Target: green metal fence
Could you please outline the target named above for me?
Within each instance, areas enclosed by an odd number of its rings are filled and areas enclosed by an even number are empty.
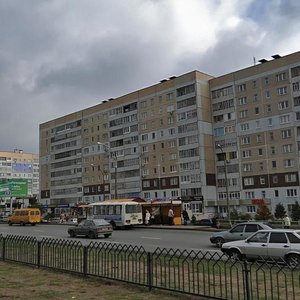
[[[169,290],[191,295],[203,296],[214,299],[296,299],[300,294],[300,268],[291,268],[283,262],[262,260],[254,262],[242,261],[231,261],[227,256],[216,253],[208,252],[157,248],[154,252],[148,252],[142,247],[101,242],[92,242],[87,246],[83,246],[80,241],[45,238],[39,241],[36,238],[10,235],[4,237],[0,234],[0,256],[2,260],[14,261],[46,268],[128,282],[144,286],[150,289],[155,288]]]

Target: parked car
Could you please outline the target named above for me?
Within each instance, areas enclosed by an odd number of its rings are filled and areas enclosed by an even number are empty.
[[[84,220],[77,225],[72,227],[68,227],[68,234],[72,237],[81,236],[85,236],[92,239],[92,238],[96,238],[100,236],[100,235],[104,235],[105,239],[112,235],[113,229],[111,225],[111,224],[107,222],[103,219],[96,219],[92,220]]]
[[[266,229],[266,230],[271,229],[273,229],[271,227],[261,222],[246,222],[244,223],[240,223],[233,226],[230,230],[218,232],[215,232],[210,238],[211,243],[216,244],[217,247],[221,248],[222,244],[226,242],[234,241],[239,240],[243,240],[247,238],[255,232],[259,230]]]
[[[300,265],[300,230],[282,229],[271,229],[269,230],[261,230],[253,234],[248,238],[242,241],[237,241],[225,243],[222,246],[221,251],[234,259],[249,258],[247,259],[268,258],[282,259],[290,265],[294,267]]]
[[[204,226],[214,226],[214,224],[212,220],[213,219],[202,219],[198,221],[197,224],[197,225]]]

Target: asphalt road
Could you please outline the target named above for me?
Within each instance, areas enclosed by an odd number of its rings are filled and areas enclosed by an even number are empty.
[[[181,250],[196,251],[202,250],[203,251],[216,251],[221,253],[215,246],[210,243],[209,238],[212,233],[204,231],[179,230],[173,229],[162,229],[140,228],[134,228],[127,230],[115,230],[110,238],[106,239],[101,237],[97,239],[98,242],[106,242],[138,246],[142,246],[148,251],[153,251],[158,248],[177,249]],[[64,239],[80,241],[83,244],[88,244],[92,241],[95,242],[96,240],[92,240],[84,238],[70,238],[67,232],[68,225],[52,225],[42,224],[34,226],[26,225],[28,226],[21,226],[17,225],[9,226],[6,224],[0,224],[0,234],[5,236],[10,234],[14,235],[29,236],[33,236],[39,239],[46,238]]]

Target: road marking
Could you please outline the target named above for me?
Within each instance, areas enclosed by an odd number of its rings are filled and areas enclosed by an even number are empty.
[[[149,237],[142,237],[140,238],[147,239],[152,239],[157,240],[161,240],[161,238]]]

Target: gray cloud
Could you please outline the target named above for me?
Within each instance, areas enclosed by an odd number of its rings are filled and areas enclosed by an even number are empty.
[[[297,51],[299,36],[298,30],[300,21],[297,15],[299,8],[298,1],[287,0],[283,1],[271,0],[266,3],[259,0],[232,1],[168,0],[157,1],[143,0],[120,1],[82,0],[37,1],[1,0],[0,5],[0,34],[1,38],[0,55],[0,100],[1,104],[0,117],[3,124],[0,128],[1,150],[22,149],[27,152],[38,152],[38,136],[39,124],[98,103],[105,99],[119,96],[155,83],[164,78],[197,69],[215,76],[253,65],[253,55],[258,59],[277,53],[282,55]]]

